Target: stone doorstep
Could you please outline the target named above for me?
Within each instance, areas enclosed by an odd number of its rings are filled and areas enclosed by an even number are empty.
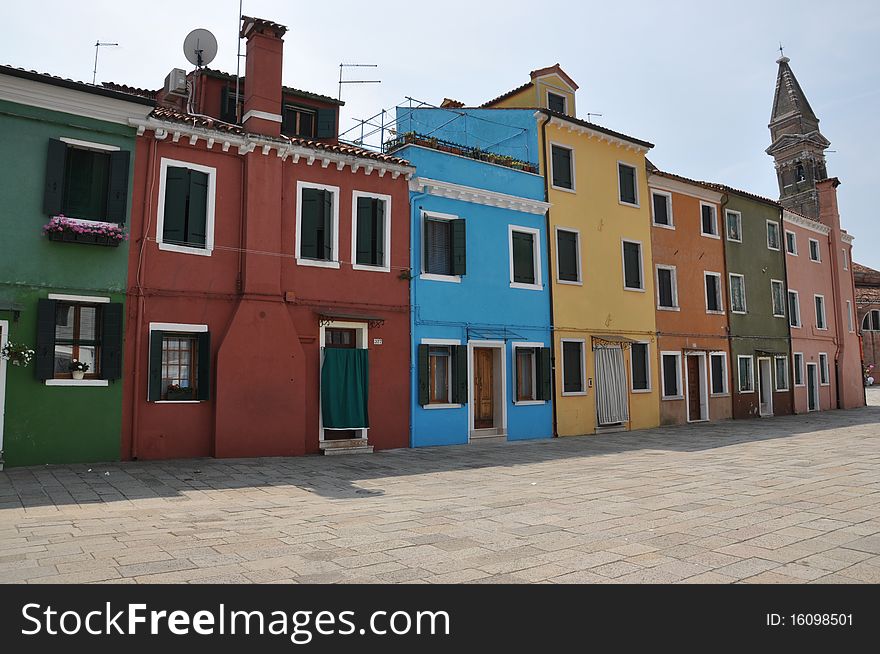
[[[325,456],[353,454],[368,454],[373,452],[373,446],[369,445],[366,438],[329,440],[321,441],[319,446]]]

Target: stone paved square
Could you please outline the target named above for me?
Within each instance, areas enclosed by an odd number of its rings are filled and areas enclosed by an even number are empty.
[[[880,391],[871,389],[869,407],[764,420],[736,421],[543,441],[386,451],[364,456],[245,460],[196,460],[14,469],[0,473],[0,582],[127,583],[179,582],[400,583],[879,583],[880,572]]]

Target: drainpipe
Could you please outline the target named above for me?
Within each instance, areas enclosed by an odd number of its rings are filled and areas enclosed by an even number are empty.
[[[789,394],[791,405],[791,414],[796,415],[796,403],[794,393],[794,360],[791,327],[791,323],[790,308],[788,298],[789,285],[787,272],[787,252],[785,238],[785,223],[784,208],[780,207],[779,221],[780,229],[780,251],[783,258],[784,290],[785,315],[789,326],[787,327],[789,348],[788,357]]]
[[[731,298],[729,268],[727,258],[727,245],[726,208],[729,202],[729,196],[728,192],[723,192],[719,205],[721,210],[719,218],[720,222],[720,229],[724,230],[723,249],[723,261],[724,273],[723,285],[727,292],[727,310],[726,314],[728,347],[728,366],[730,398],[731,419],[735,419],[734,408],[735,397],[734,388],[734,382],[738,383],[738,364],[733,353],[732,331],[730,321],[731,314],[730,309],[732,300]],[[662,372],[662,367],[657,370]],[[661,356],[658,351],[658,359]],[[662,364],[662,359],[658,364]]]
[[[840,360],[845,326],[843,323],[841,303],[838,295],[841,289],[838,266],[837,249],[834,237],[834,228],[828,234],[829,256],[829,263],[831,267],[831,272],[833,289],[832,298],[835,323],[835,394],[836,408],[841,409],[840,370]]]
[[[556,393],[556,357],[555,336],[553,328],[554,320],[553,286],[552,281],[553,267],[550,263],[552,254],[552,237],[549,207],[545,213],[545,227],[547,235],[548,263],[548,270],[549,274],[548,287],[551,323],[550,336],[551,362],[551,386],[552,422],[553,436],[558,438],[558,423]],[[546,143],[546,127],[550,119],[549,113],[539,112],[544,118],[541,124],[541,151],[544,156],[544,173],[543,177],[544,187],[544,200],[549,203],[549,188]]]
[[[413,195],[410,199],[411,214],[410,231],[410,257],[416,250],[415,236],[416,230],[413,228],[416,223],[417,213],[422,208],[417,206],[417,203],[429,195],[429,192],[421,192]],[[416,286],[417,276],[411,267],[410,274],[410,297],[411,335],[411,343],[415,342],[415,336]],[[409,436],[410,448],[414,447],[413,419],[414,413],[411,406],[409,413]],[[410,385],[417,372],[417,363],[413,358],[411,348],[410,367]],[[410,266],[414,265],[411,259]],[[419,390],[416,388],[416,397]],[[416,353],[418,352],[416,344]]]

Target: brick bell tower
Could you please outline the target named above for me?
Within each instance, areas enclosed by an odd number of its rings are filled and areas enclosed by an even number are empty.
[[[774,157],[779,187],[781,204],[787,209],[804,215],[815,220],[819,219],[818,193],[816,183],[828,177],[824,152],[831,144],[819,131],[819,122],[789,65],[789,58],[783,55],[776,61],[779,66],[771,118],[769,126],[772,142],[765,152]]]

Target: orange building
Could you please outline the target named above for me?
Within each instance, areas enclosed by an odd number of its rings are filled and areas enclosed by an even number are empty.
[[[661,424],[675,424],[731,418],[731,371],[728,335],[726,270],[721,215],[721,193],[686,178],[653,169],[648,178],[652,216],[652,247],[658,341],[657,354]]]

